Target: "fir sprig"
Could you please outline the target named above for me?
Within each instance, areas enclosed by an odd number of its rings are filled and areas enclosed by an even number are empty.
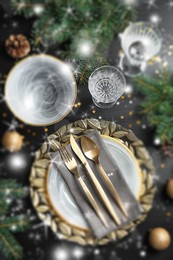
[[[37,45],[40,44],[44,46],[48,46],[52,44],[58,44],[62,44],[66,47],[61,52],[62,56],[60,58],[64,56],[63,52],[68,52],[69,56],[81,59],[85,63],[84,68],[86,64],[85,62],[88,57],[88,62],[95,56],[104,56],[104,52],[108,47],[114,36],[124,29],[128,25],[130,21],[134,21],[136,18],[136,13],[133,7],[130,8],[121,1],[119,0],[110,0],[106,1],[98,0],[66,0],[68,1],[61,0],[55,1],[57,0],[11,0],[13,8],[16,13],[23,13],[26,17],[36,15],[36,8],[40,5],[44,8],[43,12],[37,18],[33,26],[32,36],[33,38],[33,43]],[[87,41],[91,46],[91,50],[90,54],[85,56],[80,50],[83,43],[85,44]],[[83,75],[86,73],[81,70],[81,74]],[[89,71],[89,67],[87,68],[91,75],[92,70]],[[81,79],[86,77],[80,76]]]
[[[0,183],[0,196],[2,200],[2,197],[7,197],[5,196],[9,195],[16,198],[21,198],[25,196],[26,196],[26,194],[27,190],[24,188],[18,183],[13,179],[8,179],[8,182],[5,178],[5,180],[1,180]]]
[[[0,233],[2,229],[6,229],[7,228],[12,231],[15,232],[21,232],[25,230],[28,225],[28,222],[23,215],[18,216],[8,217],[7,217],[1,221],[0,222]]]
[[[12,179],[2,179],[4,180],[0,180],[0,249],[1,251],[7,259],[13,259],[17,260],[22,258],[22,248],[14,236],[13,233],[17,232],[21,232],[25,230],[28,226],[28,221],[24,215],[18,215],[10,216],[9,212],[10,208],[10,203],[9,205],[8,200],[9,198],[14,200],[16,199],[20,199],[27,195],[27,190],[24,188],[14,180]]]
[[[173,141],[173,76],[168,73],[164,71],[161,78],[156,78],[144,76],[134,80],[134,83],[138,91],[143,94],[145,98],[141,105],[143,114],[146,114],[150,125],[155,127],[155,135],[161,139],[162,143],[169,142]]]
[[[0,233],[0,248],[2,252],[7,259],[21,259],[22,254],[22,250],[21,246],[20,246],[15,238],[12,234],[12,233],[5,229],[2,229]]]
[[[70,57],[67,61],[72,63],[74,67],[74,74],[77,82],[80,83],[86,83],[88,79],[91,74],[91,72],[95,70],[97,68],[101,66],[107,65],[108,64],[106,60],[102,57],[98,56],[96,56],[86,59],[83,58],[79,59],[80,58],[76,59],[74,57]]]

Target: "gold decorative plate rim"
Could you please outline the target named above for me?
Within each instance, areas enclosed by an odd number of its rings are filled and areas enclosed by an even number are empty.
[[[132,131],[121,126],[113,122],[103,120],[91,119],[83,119],[63,126],[57,131],[48,137],[48,142],[44,142],[39,150],[37,151],[35,161],[33,164],[30,177],[30,183],[31,199],[40,219],[49,224],[54,233],[59,234],[61,238],[78,243],[82,245],[102,245],[112,241],[119,240],[127,235],[137,227],[146,217],[149,211],[152,207],[152,203],[155,191],[153,176],[155,173],[155,169],[151,158],[142,141],[137,138]],[[51,162],[50,156],[51,152],[56,151],[58,145],[68,143],[70,134],[73,133],[76,137],[80,135],[84,132],[87,133],[94,129],[98,130],[100,134],[106,136],[118,139],[127,149],[129,149],[136,158],[140,166],[141,172],[141,178],[142,182],[140,198],[140,202],[144,212],[134,221],[103,238],[99,240],[95,239],[88,231],[79,229],[74,226],[70,226],[56,214],[53,211],[48,200],[45,187],[46,186],[45,179],[47,175],[47,169]]]
[[[50,174],[51,168],[53,165],[50,164],[47,171],[46,178],[46,189],[47,197],[49,201],[50,205],[52,209],[61,219],[67,223],[68,223],[69,226],[77,228],[80,230],[88,231],[89,232],[91,231],[90,228],[83,228],[74,224],[73,224],[67,219],[57,210],[53,204],[53,203],[50,197],[50,193],[48,189],[48,179]],[[141,170],[138,162],[136,158],[133,154],[120,140],[120,139],[110,137],[105,135],[100,135],[104,138],[110,139],[112,141],[119,144],[126,149],[130,156],[133,161],[136,168],[136,170],[138,174],[138,180],[140,184],[139,187],[140,185],[139,191],[138,189],[138,194],[136,198],[139,200],[140,198],[142,182]]]

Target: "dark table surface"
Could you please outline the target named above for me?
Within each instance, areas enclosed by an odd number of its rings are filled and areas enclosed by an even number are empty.
[[[29,185],[28,176],[29,178],[31,164],[34,158],[33,154],[40,146],[46,135],[52,133],[65,124],[75,121],[82,118],[96,118],[114,121],[125,127],[129,128],[144,142],[154,161],[157,173],[157,179],[156,184],[158,188],[157,193],[154,200],[153,207],[146,220],[128,237],[117,243],[111,243],[105,246],[99,247],[82,246],[57,239],[53,233],[37,219],[36,215],[29,198],[23,202],[21,211],[29,213],[33,219],[33,223],[29,230],[21,234],[15,235],[23,246],[24,250],[24,255],[23,260],[60,260],[87,259],[100,260],[104,259],[111,260],[124,260],[131,259],[136,260],[140,259],[157,260],[173,260],[173,245],[165,251],[161,252],[155,252],[148,247],[147,240],[148,231],[154,227],[163,227],[169,230],[173,238],[173,202],[169,201],[165,195],[165,184],[168,179],[173,176],[173,164],[171,159],[164,156],[160,149],[154,143],[153,129],[148,126],[145,116],[141,116],[139,106],[143,98],[132,88],[131,93],[125,93],[124,99],[120,99],[117,105],[110,109],[104,110],[94,107],[87,86],[78,86],[78,95],[77,100],[81,102],[80,108],[76,108],[67,117],[57,124],[48,127],[48,133],[45,133],[44,127],[33,127],[25,125],[14,118],[4,102],[0,102],[0,137],[9,127],[18,126],[17,130],[25,136],[24,146],[21,152],[26,158],[26,167],[22,170],[16,171],[8,165],[9,154],[2,149],[0,155],[0,177],[13,177],[25,185]],[[9,7],[9,1],[5,0],[1,0],[0,13],[0,74],[1,80],[6,75],[16,62],[7,55],[4,46],[4,42],[10,34],[21,33],[29,37],[33,21],[32,19],[27,19],[21,16],[14,16]],[[138,20],[143,21],[150,21],[154,19],[153,16],[157,17],[159,28],[164,28],[167,36],[172,33],[173,15],[173,8],[171,9],[168,1],[138,1],[137,0]],[[111,44],[108,53],[110,64],[116,65],[117,55],[120,46],[117,37]],[[58,47],[54,47],[46,52],[54,55]],[[4,95],[4,85],[0,84],[0,95]],[[0,260],[6,259],[0,255]],[[150,6],[152,2],[155,4]],[[131,84],[128,79],[128,84]]]

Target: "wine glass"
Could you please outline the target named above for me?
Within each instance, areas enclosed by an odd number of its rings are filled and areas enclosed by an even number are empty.
[[[158,54],[161,48],[162,44],[162,39],[160,31],[153,25],[147,22],[138,22],[136,23],[130,23],[130,24],[120,36],[121,41],[121,45],[124,52],[124,56],[123,54],[120,61],[120,67],[123,71],[125,75],[127,75],[131,77],[135,76],[141,73],[145,70],[147,63],[151,58]]]

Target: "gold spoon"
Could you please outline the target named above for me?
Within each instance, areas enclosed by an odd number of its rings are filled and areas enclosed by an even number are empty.
[[[83,152],[87,158],[95,162],[97,165],[105,181],[113,196],[116,202],[126,217],[128,217],[128,214],[116,190],[111,181],[107,175],[101,164],[99,160],[100,152],[100,150],[97,144],[93,140],[86,136],[82,136],[81,139],[81,147],[83,151]]]

